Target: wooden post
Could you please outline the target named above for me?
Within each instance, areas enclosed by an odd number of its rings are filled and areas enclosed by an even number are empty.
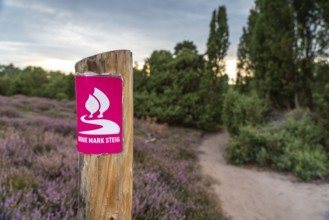
[[[102,155],[97,155],[79,154],[79,171],[80,189],[79,202],[78,219],[99,220],[129,220],[132,216],[132,171],[133,149],[133,83],[132,60],[132,53],[127,50],[119,50],[117,51],[112,51],[99,54],[83,59],[76,63],[75,70],[79,73],[83,73],[89,71],[97,73],[114,73],[121,74],[123,78],[123,152],[118,154]]]

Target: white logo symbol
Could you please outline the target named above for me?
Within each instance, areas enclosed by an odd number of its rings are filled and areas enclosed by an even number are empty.
[[[102,91],[95,87],[93,95],[89,95],[88,99],[85,104],[86,109],[88,110],[90,114],[82,116],[80,119],[83,123],[98,125],[102,126],[101,128],[93,130],[80,132],[78,133],[85,134],[95,135],[114,134],[118,134],[120,131],[120,127],[115,122],[105,119],[101,119],[105,116],[103,114],[107,111],[110,106],[110,101],[108,98]],[[88,116],[88,118],[93,118],[95,113],[97,113],[98,111],[99,113],[97,117],[98,119],[93,119],[87,120],[86,117]]]

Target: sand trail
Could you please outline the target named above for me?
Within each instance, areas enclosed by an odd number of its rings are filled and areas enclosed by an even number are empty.
[[[229,136],[227,132],[207,136],[202,143],[199,149],[200,153],[199,158],[203,174],[210,177],[214,180],[212,186],[215,193],[219,198],[223,211],[234,220],[329,220],[329,184],[302,183],[293,177],[269,171],[262,171],[233,166],[226,163],[224,157]]]

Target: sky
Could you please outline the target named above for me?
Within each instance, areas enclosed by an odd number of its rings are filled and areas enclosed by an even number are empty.
[[[206,49],[206,44],[209,33],[209,27],[212,11],[222,5],[226,6],[228,19],[230,38],[230,46],[226,60],[227,68],[230,77],[234,77],[235,71],[237,45],[242,32],[242,28],[246,23],[250,8],[253,6],[253,0],[209,0],[205,1],[195,0],[165,0],[159,1],[151,0],[31,0],[0,0],[0,64],[13,64],[20,67],[25,67],[29,65],[40,66],[48,70],[59,70],[67,72],[74,72],[74,64],[81,59],[102,52],[120,49],[127,49],[133,52],[134,61],[142,64],[147,57],[155,50],[161,49],[173,51],[174,45],[184,40],[194,41],[200,53],[204,53]]]

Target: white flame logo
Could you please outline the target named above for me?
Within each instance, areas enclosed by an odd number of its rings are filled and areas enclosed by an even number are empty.
[[[86,109],[90,112],[89,118],[92,118],[94,113],[99,109],[99,104],[95,97],[91,95],[89,95],[89,97],[86,103],[85,104]]]
[[[110,102],[108,98],[102,91],[97,88],[94,88],[94,92],[93,95],[89,95],[89,97],[86,103],[85,104],[86,109],[90,112],[89,118],[92,118],[94,113],[96,113],[99,109],[100,115],[99,113],[98,118],[103,118],[103,113],[109,108],[110,104]]]
[[[108,97],[100,90],[98,88],[94,88],[94,92],[93,95],[89,95],[89,96],[85,104],[85,107],[88,111],[90,113],[88,117],[93,118],[95,113],[99,112],[99,116],[98,114],[97,118],[103,118],[104,116],[103,114],[109,109],[110,105],[110,101]],[[106,134],[118,134],[120,131],[120,127],[115,122],[108,120],[104,119],[92,119],[88,120],[86,119],[87,115],[83,115],[80,119],[83,123],[98,125],[102,126],[103,127],[98,129],[87,131],[83,131],[78,133],[85,134],[97,135]]]

